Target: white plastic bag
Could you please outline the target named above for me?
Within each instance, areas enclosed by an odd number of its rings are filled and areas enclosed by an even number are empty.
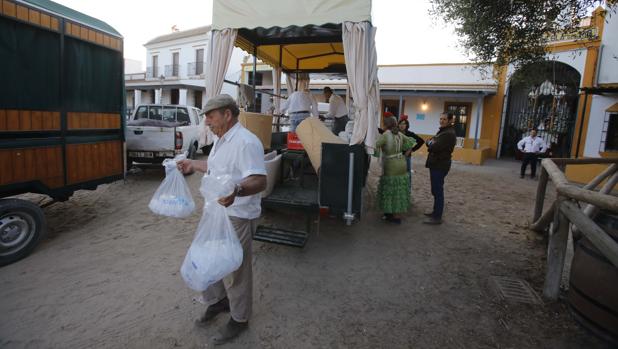
[[[166,172],[166,177],[156,191],[149,204],[149,208],[153,213],[166,216],[181,218],[189,216],[195,210],[195,205],[189,188],[183,175],[177,168],[177,162],[186,158],[185,155],[180,154],[173,159],[166,159],[162,162]]]
[[[187,285],[195,291],[204,291],[211,285],[220,280],[240,267],[243,259],[243,251],[240,242],[227,214],[226,208],[216,201],[220,198],[230,195],[234,189],[234,183],[229,175],[216,175],[208,174],[203,177],[200,190],[205,199],[204,211],[197,230],[196,235],[188,251],[181,268],[181,274]]]

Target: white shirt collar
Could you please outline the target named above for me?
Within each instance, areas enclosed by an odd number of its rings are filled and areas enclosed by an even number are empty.
[[[215,145],[213,149],[213,155],[223,143],[225,143],[231,140],[240,128],[241,127],[242,127],[239,121],[237,121],[235,125],[231,128],[222,136],[217,138]]]

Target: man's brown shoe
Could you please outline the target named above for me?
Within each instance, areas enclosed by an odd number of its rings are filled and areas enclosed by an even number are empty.
[[[427,212],[423,213],[425,216],[429,217],[433,217],[433,212]]]
[[[219,334],[212,338],[215,345],[221,345],[229,342],[237,337],[248,328],[248,322],[238,322],[230,318],[229,322],[223,327],[219,330]]]
[[[219,314],[223,312],[229,312],[230,308],[229,305],[229,301],[226,297],[220,301],[208,307],[204,314],[200,318],[195,321],[196,325],[202,327],[206,325],[209,321],[213,319]]]

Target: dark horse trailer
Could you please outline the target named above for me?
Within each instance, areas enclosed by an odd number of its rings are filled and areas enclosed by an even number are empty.
[[[76,190],[85,189],[94,190],[98,185],[122,179],[124,175],[124,114],[123,40],[121,35],[106,23],[47,0],[0,0],[0,199],[0,231],[0,265],[11,263],[29,254],[44,235],[46,228],[45,218],[40,207],[26,200],[8,197],[26,193],[48,194],[54,201],[66,201]]]

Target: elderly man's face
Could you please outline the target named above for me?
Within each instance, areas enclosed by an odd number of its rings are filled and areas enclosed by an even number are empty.
[[[229,109],[217,109],[213,110],[206,114],[206,125],[208,125],[213,133],[219,137],[223,136],[231,127],[233,115]]]
[[[325,91],[324,94],[325,98],[325,102],[329,102],[329,100],[332,94],[331,92]]]

